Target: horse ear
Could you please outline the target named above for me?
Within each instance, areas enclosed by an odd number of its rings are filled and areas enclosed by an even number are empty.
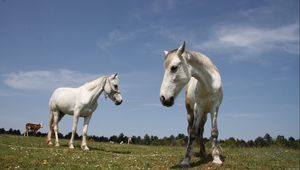
[[[185,40],[182,45],[178,48],[177,53],[176,51],[177,56],[181,56],[185,51]]]
[[[164,53],[166,55],[170,54],[169,53],[169,52],[165,50]]]
[[[116,78],[118,75],[118,73],[115,73],[113,77],[114,78]]]

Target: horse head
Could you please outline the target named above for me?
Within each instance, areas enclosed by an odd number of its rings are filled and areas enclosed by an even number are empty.
[[[185,52],[185,42],[183,42],[183,44],[177,49],[170,51],[165,51],[165,52],[164,71],[165,69],[162,85],[161,83],[160,96],[160,100],[163,105],[169,107],[173,105],[175,99],[181,90],[189,81],[191,77],[191,72],[189,66],[188,64],[187,66],[186,60],[183,56]]]
[[[118,73],[114,74],[108,77],[105,84],[104,89],[104,90],[106,94],[111,100],[115,102],[116,105],[120,105],[122,103],[122,99],[121,92],[119,90],[119,83],[118,74],[116,74]]]

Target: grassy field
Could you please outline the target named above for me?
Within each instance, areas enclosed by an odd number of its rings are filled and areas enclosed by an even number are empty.
[[[81,151],[79,141],[75,141],[75,150],[68,149],[68,140],[61,140],[61,146],[60,148],[46,146],[45,138],[29,137],[6,135],[0,135],[0,169],[180,169],[179,163],[182,160],[185,149],[184,147],[149,146],[133,145],[125,145],[95,142],[91,141],[88,144],[91,150],[87,152]],[[193,156],[190,169],[285,169],[298,170],[300,166],[300,150],[294,150],[283,148],[226,148],[222,147],[222,158],[225,160],[223,166],[218,167],[211,164],[211,158],[203,159]]]

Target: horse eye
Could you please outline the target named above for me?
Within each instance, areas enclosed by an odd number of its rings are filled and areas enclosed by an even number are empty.
[[[177,71],[178,67],[179,66],[174,66],[176,65],[170,67],[172,68],[171,69],[170,68],[171,72],[173,72],[173,73]]]
[[[118,85],[114,85],[114,88],[117,89],[118,89]]]

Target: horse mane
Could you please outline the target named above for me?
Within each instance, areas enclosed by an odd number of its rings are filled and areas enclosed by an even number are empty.
[[[91,81],[84,84],[83,86],[89,90],[92,90],[99,86],[104,78],[105,78],[107,77],[104,76],[100,77],[96,79]]]

